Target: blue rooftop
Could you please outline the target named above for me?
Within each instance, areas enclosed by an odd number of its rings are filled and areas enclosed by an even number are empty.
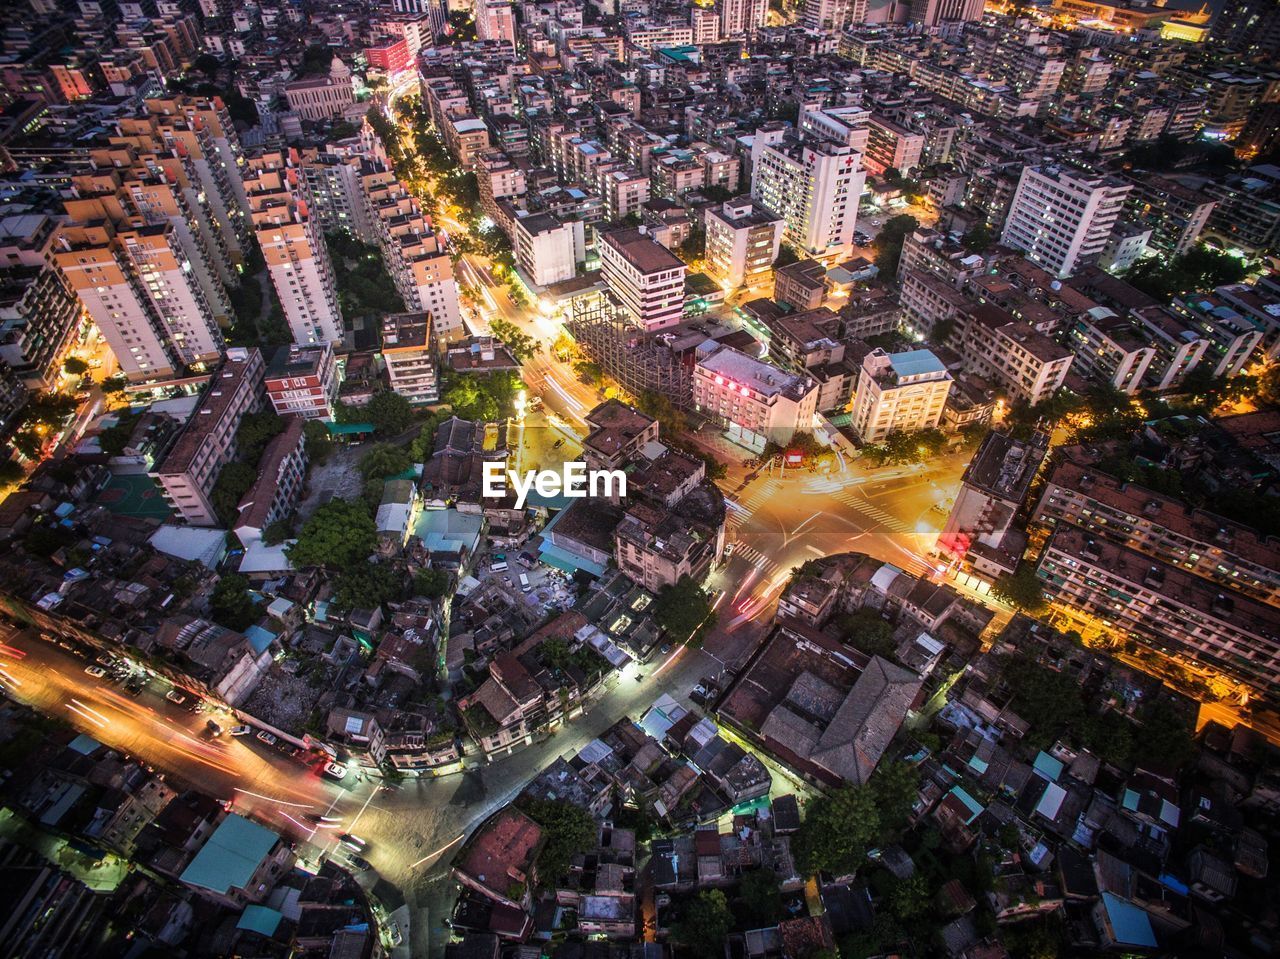
[[[279,911],[261,905],[249,905],[244,910],[235,928],[257,933],[266,937],[270,937],[274,935],[284,917]]]
[[[185,883],[225,895],[231,889],[244,889],[261,863],[280,840],[280,836],[268,829],[236,814],[229,814],[218,827],[179,877]]]
[[[477,515],[460,513],[457,509],[427,510],[420,515],[413,532],[431,552],[462,554],[464,549],[474,552],[478,545],[483,525],[483,518]]]
[[[1119,945],[1154,948],[1158,945],[1147,913],[1135,905],[1109,892],[1104,892],[1101,897],[1116,940]]]
[[[1034,771],[1051,782],[1056,782],[1063,771],[1064,766],[1062,762],[1041,750],[1035,758],[1033,766]]]
[[[276,637],[275,634],[258,625],[250,625],[243,633],[256,654],[260,654],[265,651]]]
[[[929,350],[915,350],[902,353],[893,354],[889,356],[894,372],[900,377],[945,372],[945,367],[939,359]]]
[[[100,747],[101,743],[92,737],[84,734],[79,734],[68,744],[69,748],[78,753],[85,755],[90,755]]]
[[[952,795],[963,804],[970,813],[970,816],[965,821],[966,826],[971,823],[985,810],[983,806],[962,788],[958,786],[954,786],[948,793]]]

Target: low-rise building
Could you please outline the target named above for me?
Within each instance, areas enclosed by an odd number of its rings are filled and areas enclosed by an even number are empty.
[[[705,258],[709,275],[729,288],[754,285],[767,278],[780,249],[783,221],[745,196],[705,209],[706,249]]]
[[[952,378],[938,358],[928,349],[890,355],[877,348],[864,356],[852,402],[852,426],[865,443],[878,443],[890,434],[936,428],[941,421]]]
[[[264,530],[273,523],[287,517],[293,510],[302,495],[305,483],[307,459],[305,450],[304,421],[300,416],[285,415],[283,430],[269,441],[257,466],[257,479],[238,505],[239,516],[233,529],[241,543],[247,546],[251,542],[261,540]]]
[[[730,347],[708,340],[698,348],[693,377],[693,403],[697,411],[720,423],[730,438],[755,451],[762,451],[769,442],[784,446],[797,433],[806,433],[812,430],[817,398],[816,386],[808,376],[788,373]]]
[[[275,412],[281,415],[295,414],[305,419],[332,420],[339,386],[336,358],[331,343],[311,347],[294,345],[278,347],[266,369],[264,379],[266,392]]]
[[[382,350],[391,389],[414,404],[434,403],[439,397],[438,372],[438,352],[431,316],[426,313],[403,313],[386,315],[383,323]]]

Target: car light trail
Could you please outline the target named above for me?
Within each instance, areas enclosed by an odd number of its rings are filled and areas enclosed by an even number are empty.
[[[290,807],[308,809],[313,807],[315,803],[298,803],[290,802],[237,787],[235,787],[235,792],[281,805]]]

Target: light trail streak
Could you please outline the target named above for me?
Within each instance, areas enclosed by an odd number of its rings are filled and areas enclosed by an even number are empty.
[[[423,857],[409,866],[410,870],[416,868],[426,862],[440,855],[465,837],[465,833],[462,833],[449,842]]]
[[[314,807],[314,803],[294,803],[290,802],[237,787],[236,786],[234,791],[239,793],[282,805],[297,808],[309,809]]]

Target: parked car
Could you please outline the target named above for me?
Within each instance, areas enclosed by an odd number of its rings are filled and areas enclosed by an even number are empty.
[[[353,867],[362,870],[368,870],[373,867],[369,861],[358,855],[352,854],[348,854],[348,860]]]
[[[253,731],[252,727],[246,724],[239,724],[231,728],[230,735],[237,737],[251,734]]]
[[[170,689],[165,696],[166,700],[178,705],[181,705],[187,702],[187,696],[175,689]]]
[[[205,727],[210,736],[215,738],[221,736],[223,731],[221,726],[213,720],[211,719],[206,722]]]
[[[256,735],[257,739],[267,745],[274,746],[278,741],[276,736],[264,730],[260,730]]]
[[[346,767],[334,762],[327,762],[323,769],[323,775],[327,778],[337,781],[341,781],[347,775],[347,771]]]
[[[92,664],[83,669],[85,673],[92,677],[100,679],[106,677],[106,670],[100,666]]]

